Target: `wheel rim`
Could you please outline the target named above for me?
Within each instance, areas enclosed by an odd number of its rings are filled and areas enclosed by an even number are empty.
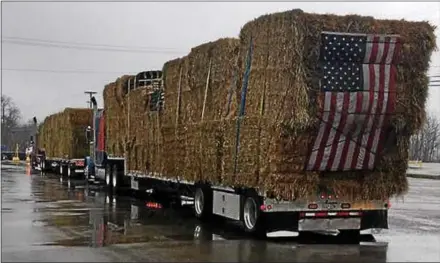
[[[204,198],[202,190],[198,189],[195,196],[195,209],[197,214],[200,215],[203,213],[204,203]]]
[[[257,219],[257,206],[255,200],[252,198],[248,198],[245,203],[244,210],[244,222],[246,226],[246,228],[251,229],[252,229],[255,227]]]

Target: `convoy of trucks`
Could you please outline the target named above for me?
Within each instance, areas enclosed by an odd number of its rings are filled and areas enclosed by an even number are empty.
[[[125,156],[113,156],[106,146],[105,110],[98,107],[97,100],[92,97],[93,107],[93,121],[90,126],[85,126],[83,135],[87,140],[91,150],[89,156],[82,156],[76,159],[51,158],[46,156],[43,151],[37,155],[36,169],[54,172],[63,176],[69,177],[68,168],[76,164],[75,171],[77,175],[84,175],[84,179],[90,184],[103,183],[111,193],[117,193],[119,189],[128,188],[135,192],[150,193],[166,193],[179,199],[194,204],[194,214],[198,219],[206,220],[215,215],[242,222],[246,232],[259,235],[281,230],[304,231],[338,231],[353,238],[359,235],[360,230],[375,228],[387,228],[388,200],[364,200],[357,202],[342,199],[330,192],[317,193],[316,197],[309,199],[299,199],[292,201],[287,201],[272,199],[259,194],[257,190],[244,187],[236,188],[226,187],[205,182],[174,180],[155,174],[140,174],[127,169]],[[146,83],[162,83],[161,76],[153,73],[144,75],[150,78],[145,79]],[[145,86],[133,88],[145,88]]]
[[[161,194],[192,204],[195,218],[208,221],[217,216],[241,222],[246,232],[260,236],[279,230],[302,232],[330,232],[358,240],[361,230],[388,228],[389,198],[404,194],[408,187],[406,175],[409,137],[422,127],[425,97],[413,95],[416,88],[425,90],[416,94],[427,94],[426,75],[430,55],[435,46],[434,28],[427,23],[379,20],[368,17],[308,14],[298,9],[285,12],[261,17],[248,23],[242,28],[239,39],[222,39],[195,47],[187,56],[166,62],[162,70],[145,71],[133,76],[124,76],[104,89],[104,107],[92,97],[93,109],[71,110],[49,116],[40,126],[32,165],[43,172],[50,171],[69,177],[77,175],[89,184],[104,184],[110,193],[119,194],[124,188],[133,193]],[[398,31],[408,28],[401,36],[381,33]],[[419,67],[410,64],[412,58]],[[402,78],[406,73],[414,78]],[[84,116],[74,112],[88,112]]]

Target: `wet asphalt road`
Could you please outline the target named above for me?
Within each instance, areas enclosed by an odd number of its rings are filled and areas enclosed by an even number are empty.
[[[313,245],[298,237],[284,238],[271,238],[267,240],[255,240],[243,235],[239,228],[230,223],[222,221],[209,224],[201,224],[192,217],[190,208],[175,207],[171,204],[165,203],[162,209],[147,208],[144,202],[126,197],[114,197],[106,195],[100,188],[87,189],[82,181],[67,182],[53,176],[31,175],[25,168],[11,165],[3,165],[1,174],[2,202],[2,261],[29,262],[52,262],[56,261],[83,262],[132,262],[136,261],[151,262],[155,261],[194,262],[208,261],[225,262],[249,261],[320,262],[384,262],[397,261],[440,262],[440,180],[410,179],[410,192],[402,199],[393,201],[390,213],[390,229],[374,235],[377,241],[362,242],[358,245],[337,244],[338,240],[334,238],[318,238]]]

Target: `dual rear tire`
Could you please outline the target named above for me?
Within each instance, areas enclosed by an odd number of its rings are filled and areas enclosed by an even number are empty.
[[[264,213],[261,212],[259,208],[261,202],[257,195],[250,194],[244,196],[242,202],[240,206],[241,212],[241,222],[244,228],[245,232],[252,235],[256,237],[266,237],[266,229]],[[212,218],[213,214],[213,193],[212,189],[208,186],[197,186],[194,197],[194,213],[195,217],[203,221],[207,221]]]
[[[107,165],[105,171],[105,183],[109,190],[110,191],[115,192],[119,189],[121,180],[120,175],[118,172],[118,166],[116,165],[110,166],[112,165]]]

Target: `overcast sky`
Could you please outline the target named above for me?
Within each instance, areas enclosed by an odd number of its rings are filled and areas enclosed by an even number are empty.
[[[105,84],[114,80],[123,73],[136,73],[144,70],[161,69],[164,62],[186,54],[194,46],[223,37],[237,37],[242,25],[263,14],[300,8],[307,12],[369,15],[380,18],[416,20],[426,20],[440,27],[440,4],[433,2],[409,2],[333,3],[327,2],[311,3],[292,2],[266,3],[262,2],[220,3],[199,2],[175,3],[134,2],[130,3],[102,2],[79,3],[71,2],[14,2],[2,2],[2,93],[12,97],[22,111],[25,120],[36,116],[41,120],[46,116],[67,107],[86,107],[87,98],[83,91],[91,89],[98,92],[102,104],[102,91]],[[430,89],[428,108],[440,114],[440,87]],[[430,75],[440,75],[440,52],[435,52],[431,64]],[[101,46],[96,45],[120,46],[129,52],[117,51],[115,47]],[[86,48],[75,48],[74,43],[86,43]],[[436,29],[437,41],[440,46],[440,30]],[[39,39],[46,42],[36,42],[28,39]]]

